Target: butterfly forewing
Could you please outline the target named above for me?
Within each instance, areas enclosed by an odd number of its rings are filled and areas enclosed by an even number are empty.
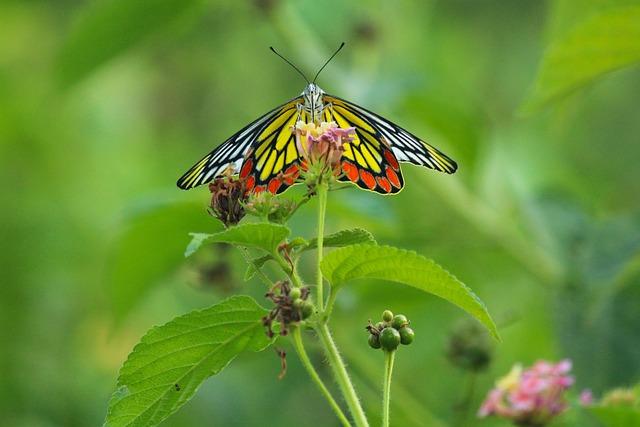
[[[189,189],[208,182],[221,175],[231,165],[233,173],[240,173],[241,178],[246,179],[248,190],[269,188],[275,189],[274,193],[283,191],[292,181],[279,179],[282,183],[278,184],[274,179],[297,163],[298,155],[291,127],[298,118],[298,106],[302,101],[302,97],[296,97],[262,116],[232,136],[189,169],[178,181],[177,185],[183,189]]]

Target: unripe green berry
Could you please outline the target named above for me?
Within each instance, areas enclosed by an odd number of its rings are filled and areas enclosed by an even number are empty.
[[[409,321],[408,323],[407,317],[401,314],[394,316],[392,322],[391,321],[391,326],[397,330],[398,330],[404,326],[408,325]]]
[[[376,328],[378,331],[382,331],[386,326],[383,322],[379,322],[376,324]]]
[[[401,340],[401,344],[406,345],[408,345],[412,343],[414,339],[415,334],[412,328],[408,327],[409,326],[405,326],[401,328],[400,328],[399,332]]]
[[[309,301],[305,301],[301,308],[301,315],[302,319],[305,319],[309,317],[313,314],[315,306],[310,302]]]
[[[301,295],[301,290],[299,289],[301,288],[295,287],[290,290],[289,295],[290,298],[295,301],[295,300],[299,299]]]
[[[382,314],[382,320],[385,322],[391,322],[394,316],[392,312],[389,310],[385,310]]]
[[[293,302],[293,307],[298,310],[301,310],[303,305],[305,304],[305,301],[301,299],[295,299]]]
[[[400,343],[401,339],[399,332],[393,328],[388,327],[383,329],[380,335],[379,340],[382,348],[386,351],[392,351],[396,350]]]
[[[368,339],[368,343],[373,349],[377,349],[381,348],[381,344],[378,335],[371,334]]]

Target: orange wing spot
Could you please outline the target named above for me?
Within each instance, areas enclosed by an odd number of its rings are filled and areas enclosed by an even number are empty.
[[[386,170],[386,175],[389,180],[393,186],[397,188],[401,188],[401,184],[398,176],[392,168],[387,167]]]
[[[264,192],[266,188],[264,185],[260,185],[260,186],[255,187],[254,192],[254,194],[258,194]]]
[[[239,177],[242,179],[246,178],[250,173],[253,167],[253,159],[249,159],[243,164]]]
[[[365,170],[361,169],[360,172],[360,177],[361,179],[369,189],[373,190],[376,186],[376,181],[372,174],[369,172]]]
[[[303,171],[307,171],[308,169],[307,161],[306,160],[302,160],[300,163],[300,166]]]
[[[390,184],[388,179],[387,178],[378,176],[376,179],[378,183],[378,184],[385,192],[390,193],[391,191],[391,184]]]
[[[284,173],[284,180],[285,184],[289,186],[294,184],[298,177],[300,173],[298,166],[296,164],[292,164]]]
[[[276,194],[282,183],[282,181],[278,178],[272,178],[269,183],[268,186],[268,191],[274,194]]]
[[[384,152],[384,156],[387,161],[391,167],[395,170],[399,170],[399,164],[394,154],[389,150],[385,150]]]
[[[342,165],[342,169],[345,174],[349,180],[356,183],[359,177],[358,172],[358,168],[357,170],[356,166],[349,162],[343,160]]]
[[[249,176],[245,183],[246,191],[249,192],[254,189],[255,183],[255,178],[252,174],[251,176]]]

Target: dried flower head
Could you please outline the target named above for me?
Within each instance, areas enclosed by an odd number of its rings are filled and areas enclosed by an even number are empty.
[[[264,296],[269,298],[276,306],[261,320],[266,329],[267,336],[271,338],[275,335],[273,328],[273,321],[279,322],[279,334],[283,336],[288,335],[289,325],[300,321],[309,316],[307,312],[311,303],[307,301],[309,294],[309,288],[305,287],[299,288],[292,287],[288,281],[279,281]]]
[[[552,419],[566,409],[565,391],[573,384],[574,380],[568,373],[571,369],[571,361],[563,360],[556,364],[545,361],[538,361],[531,368],[523,369],[521,365],[515,365],[509,374],[497,381],[495,388],[491,390],[478,412],[478,417],[484,417],[492,415],[508,419],[521,426],[544,426]]]
[[[218,218],[227,226],[237,224],[245,215],[245,211],[243,205],[247,197],[244,182],[234,177],[232,169],[228,168],[223,175],[217,178],[209,184],[209,189],[211,193],[210,213]]]

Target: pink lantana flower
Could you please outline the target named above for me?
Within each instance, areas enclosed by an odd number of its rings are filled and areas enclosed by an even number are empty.
[[[336,173],[340,173],[340,161],[344,151],[343,144],[352,141],[355,128],[339,128],[335,122],[321,122],[319,126],[312,122],[308,123],[298,121],[293,129],[296,137],[296,147],[301,156],[306,162],[304,169],[310,169],[314,166],[319,166],[321,170],[327,166]]]
[[[495,387],[491,390],[478,411],[478,417],[486,417],[492,415],[508,419],[521,426],[544,426],[553,418],[567,408],[567,402],[564,395],[566,390],[573,384],[574,380],[569,374],[571,367],[571,360],[563,360],[556,364],[545,361],[538,361],[531,368],[523,369],[521,365],[515,365],[508,375],[498,380]]]

